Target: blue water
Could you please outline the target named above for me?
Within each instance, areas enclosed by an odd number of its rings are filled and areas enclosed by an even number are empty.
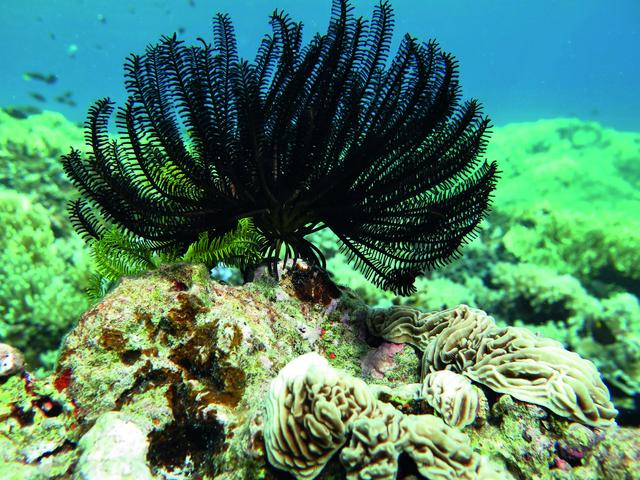
[[[564,0],[515,1],[509,0],[453,0],[447,1],[393,0],[396,16],[395,46],[403,33],[409,32],[423,41],[435,37],[444,49],[455,54],[459,60],[464,96],[480,98],[495,124],[562,116],[575,116],[625,130],[640,130],[640,0]],[[161,35],[183,30],[180,37],[192,43],[199,36],[210,40],[211,17],[217,11],[229,13],[235,23],[241,56],[253,58],[259,40],[268,29],[267,16],[277,7],[304,21],[307,39],[313,31],[325,31],[330,11],[330,0],[174,0],[170,1],[36,0],[21,1],[1,0],[0,21],[0,106],[32,104],[42,108],[60,111],[75,121],[82,121],[89,104],[98,97],[109,96],[119,101],[124,97],[122,70],[123,59],[131,52],[142,53],[146,44],[156,42]],[[55,74],[59,80],[51,85],[22,78],[28,70]],[[357,13],[369,17],[374,1],[354,0]],[[52,99],[68,90],[78,106],[61,105]],[[46,98],[45,102],[33,99],[28,92],[37,92]]]

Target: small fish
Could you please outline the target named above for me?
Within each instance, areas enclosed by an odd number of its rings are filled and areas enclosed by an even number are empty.
[[[98,22],[102,24],[106,24],[107,21],[105,15],[101,13],[99,14],[98,14],[96,18]]]
[[[34,106],[29,105],[27,106],[7,106],[2,109],[9,115],[14,118],[19,119],[25,119],[32,115],[38,114],[42,112],[42,110]]]
[[[182,26],[177,28],[179,29],[177,30],[180,35],[184,34],[186,32],[186,28]]]
[[[37,92],[28,92],[28,95],[32,98],[40,102],[46,102],[46,97],[41,94]]]
[[[60,104],[65,105],[72,107],[76,107],[77,106],[77,102],[72,99],[67,99],[56,97],[56,99]]]
[[[189,0],[188,2],[190,7],[194,7],[196,6],[195,4],[195,0]]]
[[[71,58],[75,58],[76,55],[79,49],[78,45],[76,44],[70,44],[67,48],[67,55]]]
[[[73,98],[72,97],[72,92],[70,91],[64,91],[62,94],[55,97],[54,100],[59,103],[73,107],[77,106],[77,104]]]
[[[23,79],[27,81],[34,80],[43,82],[49,84],[54,84],[59,78],[54,74],[44,74],[40,72],[25,72],[23,75]]]

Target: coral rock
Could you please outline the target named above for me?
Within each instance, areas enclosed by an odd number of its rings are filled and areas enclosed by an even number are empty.
[[[0,343],[0,378],[10,376],[22,370],[24,366],[24,357],[20,351],[5,343]]]
[[[368,387],[361,359],[373,350],[364,331],[367,322],[392,339],[400,336],[423,352],[432,342],[445,347],[432,353],[440,366],[476,382],[466,373],[484,356],[494,358],[498,330],[487,315],[468,308],[428,315],[407,308],[371,312],[357,297],[345,292],[329,309],[321,303],[301,301],[294,296],[277,299],[279,286],[268,280],[234,287],[212,281],[206,268],[181,263],[124,280],[98,304],[85,313],[64,341],[57,373],[38,381],[26,373],[0,379],[0,478],[78,478],[91,449],[87,431],[109,411],[118,411],[146,437],[137,447],[149,446],[147,455],[137,454],[143,478],[145,463],[155,478],[235,480],[284,477],[277,467],[304,479],[317,474],[319,479],[412,478],[448,479],[472,478],[536,480],[640,478],[639,430],[625,427],[593,428],[568,421],[543,407],[515,400],[510,394],[492,396],[488,421],[467,425],[463,432],[428,414],[433,410],[421,397],[420,362],[412,347],[395,354],[396,366]],[[457,335],[455,323],[460,320],[472,334]],[[313,343],[302,332],[321,331]],[[269,394],[276,373],[283,370],[273,389],[276,395]],[[113,464],[128,462],[125,456],[113,457]],[[437,373],[427,362],[424,375]],[[450,342],[441,335],[450,327]],[[520,389],[532,380],[521,378]],[[322,354],[302,356],[313,349]]]
[[[149,445],[147,439],[146,433],[127,416],[119,412],[107,412],[100,416],[92,428],[80,439],[79,446],[82,451],[76,469],[74,480],[149,480],[153,478],[149,468],[146,463],[146,458]]]

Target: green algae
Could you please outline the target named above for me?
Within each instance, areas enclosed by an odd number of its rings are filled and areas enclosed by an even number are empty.
[[[75,406],[49,381],[35,380],[27,376],[15,375],[7,379],[0,380],[0,478],[15,479],[64,478],[71,468],[76,457],[75,448],[79,433],[78,425],[75,416]]]
[[[547,480],[575,479],[579,480],[636,478],[640,473],[640,463],[638,463],[637,442],[632,433],[622,430],[595,430],[576,423],[567,422],[551,415],[544,409],[517,401],[506,395],[501,397],[493,404],[489,421],[478,428],[468,431],[472,444],[494,463],[503,463],[503,468],[513,476],[507,478]],[[616,459],[611,462],[611,455],[615,449]]]

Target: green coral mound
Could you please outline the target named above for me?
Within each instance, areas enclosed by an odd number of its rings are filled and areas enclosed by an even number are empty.
[[[82,128],[67,120],[61,113],[46,111],[20,120],[0,109],[0,187],[15,190],[28,195],[35,201],[47,209],[58,234],[70,234],[72,229],[66,218],[65,203],[72,198],[74,192],[62,169],[59,158],[62,153],[68,150],[69,145],[80,146],[84,144]]]
[[[598,212],[607,217],[613,213],[626,214],[629,220],[635,218],[640,200],[640,192],[637,187],[640,181],[640,169],[638,165],[640,142],[640,134],[633,132],[621,132],[604,127],[594,122],[584,122],[574,118],[560,118],[523,123],[514,123],[496,129],[487,150],[488,158],[500,158],[502,174],[500,186],[496,192],[495,210],[515,210],[545,205],[549,208],[579,212]]]
[[[8,343],[21,350],[32,367],[43,365],[50,368],[55,357],[55,352],[62,337],[88,306],[88,301],[81,288],[84,274],[88,266],[82,252],[82,243],[80,239],[55,239],[48,212],[41,206],[32,202],[28,197],[13,191],[0,190],[0,224],[2,228],[0,235],[0,276],[3,280],[0,284],[0,341]]]
[[[530,263],[551,268],[559,274],[569,274],[578,278],[593,290],[602,289],[607,284],[626,288],[636,294],[640,293],[640,270],[638,266],[640,247],[640,221],[617,214],[603,215],[599,213],[553,209],[541,209],[537,211],[529,209],[513,217],[507,223],[507,229],[503,239],[506,250],[517,258],[519,262]]]
[[[488,154],[503,159],[503,182],[496,196],[497,217],[504,221],[504,247],[519,261],[549,267],[559,273],[574,275],[594,290],[602,283],[616,285],[637,295],[640,270],[637,266],[640,259],[640,221],[637,214],[640,209],[640,134],[612,130],[591,122],[582,122],[576,119],[554,119],[506,126],[497,130]]]
[[[71,145],[83,144],[82,130],[59,113],[45,112],[18,119],[0,108],[0,226],[0,275],[3,280],[0,286],[0,340],[10,343],[23,351],[30,366],[52,368],[58,346],[63,336],[88,305],[88,300],[82,291],[89,263],[83,243],[72,234],[72,229],[66,218],[65,203],[70,199],[73,192],[59,162],[59,155]]]

